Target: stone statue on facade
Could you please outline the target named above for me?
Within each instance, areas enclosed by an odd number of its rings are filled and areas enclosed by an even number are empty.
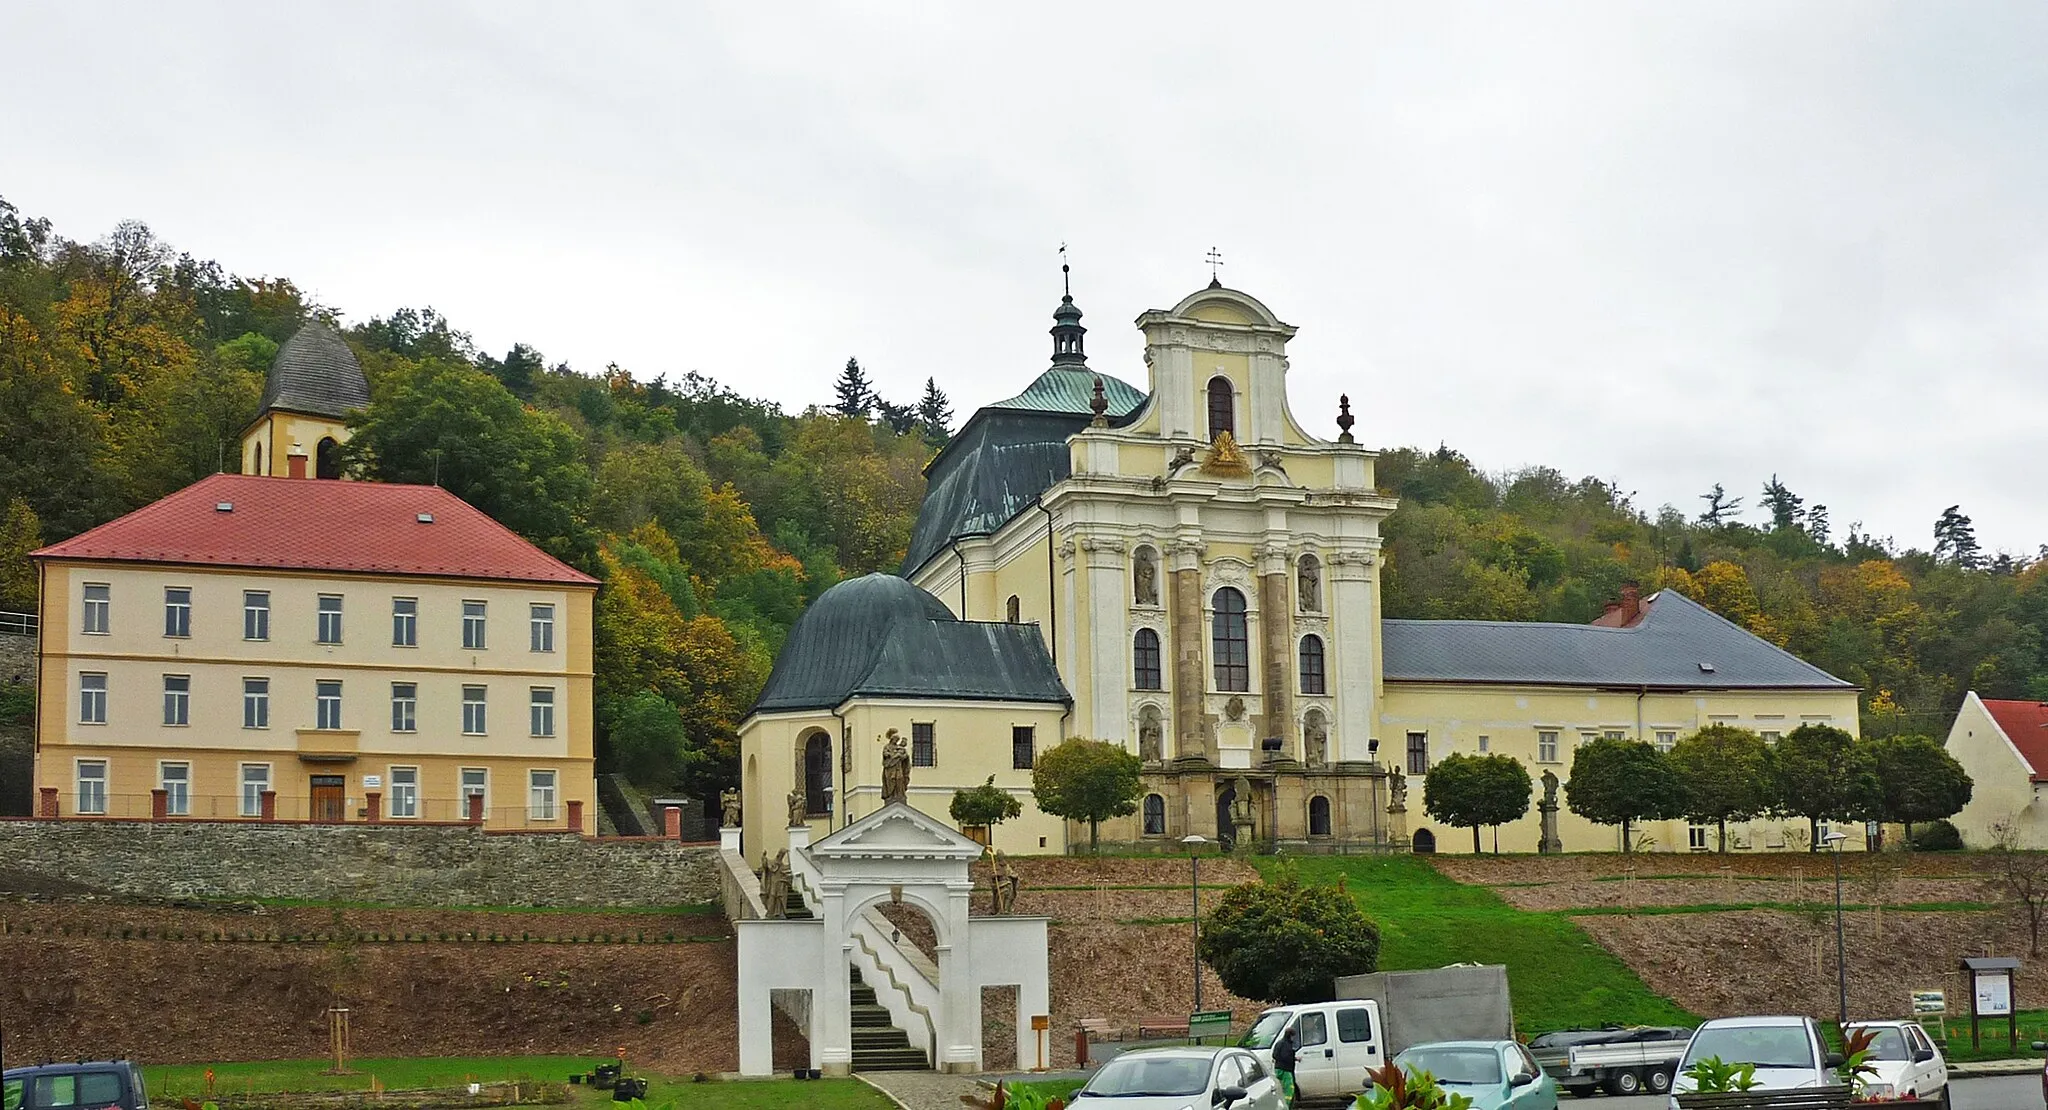
[[[723,828],[739,828],[741,823],[740,793],[736,788],[727,788],[720,794],[721,810],[721,823]]]
[[[1561,854],[1563,849],[1557,826],[1558,794],[1559,781],[1553,770],[1546,769],[1541,777],[1544,794],[1538,805],[1541,827],[1538,850],[1542,854]]]
[[[1141,713],[1139,725],[1139,753],[1142,761],[1151,762],[1161,760],[1163,751],[1163,740],[1161,720],[1156,710],[1148,706]]]
[[[1233,793],[1229,809],[1233,833],[1232,850],[1246,850],[1250,848],[1255,831],[1255,814],[1252,787],[1248,779],[1240,774],[1232,783]]]
[[[1311,767],[1324,765],[1327,761],[1327,727],[1320,712],[1312,712],[1305,721],[1303,738],[1305,761]]]
[[[766,917],[771,919],[786,917],[788,909],[788,899],[791,888],[791,875],[787,849],[778,851],[774,857],[764,860],[761,876],[761,893]]]
[[[1133,603],[1138,606],[1153,607],[1159,605],[1158,572],[1156,557],[1152,548],[1147,546],[1139,548],[1134,559],[1133,576]]]
[[[1305,612],[1320,612],[1322,607],[1322,596],[1320,570],[1320,563],[1312,556],[1304,556],[1300,562],[1298,576],[1299,608]]]
[[[786,797],[788,827],[794,828],[807,825],[809,817],[806,792],[801,786],[790,791]]]
[[[1394,770],[1390,777],[1390,802],[1388,808],[1388,814],[1405,814],[1406,810],[1407,789],[1406,776],[1400,770]]]
[[[1020,880],[1014,868],[1000,850],[993,850],[991,870],[992,913],[999,915],[1014,914],[1020,884]]]
[[[906,800],[910,776],[911,755],[908,744],[895,728],[887,729],[882,761],[882,801],[884,805]]]

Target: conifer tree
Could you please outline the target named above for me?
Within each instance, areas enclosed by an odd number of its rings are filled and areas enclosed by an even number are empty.
[[[1804,514],[1803,499],[1794,494],[1773,475],[1763,488],[1762,500],[1772,517],[1772,528],[1777,531],[1788,531],[1798,526]]]
[[[835,386],[837,400],[832,407],[834,411],[844,416],[870,417],[876,400],[870,380],[855,358],[849,357]]]
[[[918,418],[927,442],[935,447],[944,445],[951,437],[950,423],[953,415],[948,396],[936,386],[935,379],[928,377],[925,392],[918,406]]]
[[[1818,544],[1824,547],[1828,546],[1830,537],[1830,529],[1828,507],[1824,504],[1816,504],[1807,512],[1806,529],[1809,536]]]
[[[1724,488],[1720,483],[1716,483],[1708,493],[1699,497],[1708,502],[1708,508],[1699,516],[1699,523],[1709,527],[1719,527],[1741,511],[1742,497],[1728,497]]]
[[[1982,564],[1981,549],[1975,537],[1972,518],[1960,513],[1958,505],[1952,505],[1943,511],[1934,528],[1935,544],[1933,553],[1938,560],[1944,559],[1963,569],[1975,569]]]

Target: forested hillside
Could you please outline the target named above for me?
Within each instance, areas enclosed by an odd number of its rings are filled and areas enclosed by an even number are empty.
[[[856,363],[816,369],[820,406],[792,414],[718,384],[740,368],[608,367],[592,372],[548,362],[529,346],[487,353],[431,309],[399,309],[355,323],[361,306],[318,306],[287,278],[241,278],[161,242],[141,223],[125,223],[93,243],[74,242],[0,200],[0,610],[34,609],[35,583],[25,552],[78,533],[220,469],[236,469],[239,432],[255,415],[266,368],[280,343],[308,319],[334,321],[362,359],[374,393],[344,454],[361,477],[442,484],[558,556],[603,578],[596,626],[600,759],[646,782],[708,792],[736,773],[735,730],[802,605],[845,575],[896,568],[924,488],[921,471],[952,418],[937,382],[914,404],[876,398]],[[1984,559],[1959,511],[1946,517],[1933,552],[1897,552],[1849,527],[1836,539],[1823,506],[1807,506],[1775,479],[1745,524],[1735,496],[1717,493],[1703,511],[1642,513],[1603,483],[1536,468],[1501,477],[1480,474],[1456,451],[1389,451],[1379,481],[1404,502],[1388,524],[1387,613],[1396,616],[1585,621],[1628,580],[1677,589],[1866,689],[1865,730],[1935,732],[1964,690],[2047,698],[2048,564]],[[0,703],[18,717],[26,703],[19,690]],[[1020,388],[1037,367],[1013,368]]]

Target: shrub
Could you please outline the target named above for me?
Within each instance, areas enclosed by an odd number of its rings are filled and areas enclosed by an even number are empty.
[[[1910,849],[1914,851],[1960,851],[1965,847],[1960,833],[1950,821],[1944,819],[1933,821],[1916,828],[1909,842]]]
[[[1289,871],[1272,882],[1247,883],[1231,889],[1203,923],[1198,953],[1232,992],[1243,997],[1287,1004],[1333,999],[1335,977],[1375,971],[1380,948],[1379,930],[1341,886],[1305,886]]]

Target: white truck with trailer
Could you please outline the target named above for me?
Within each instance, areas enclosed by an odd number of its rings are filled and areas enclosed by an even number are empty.
[[[1658,1094],[1668,1093],[1679,1060],[1683,1056],[1691,1030],[1643,1030],[1635,1037],[1569,1046],[1566,1064],[1557,1082],[1575,1095],[1589,1095],[1597,1088],[1614,1095],[1631,1096],[1647,1091]]]

